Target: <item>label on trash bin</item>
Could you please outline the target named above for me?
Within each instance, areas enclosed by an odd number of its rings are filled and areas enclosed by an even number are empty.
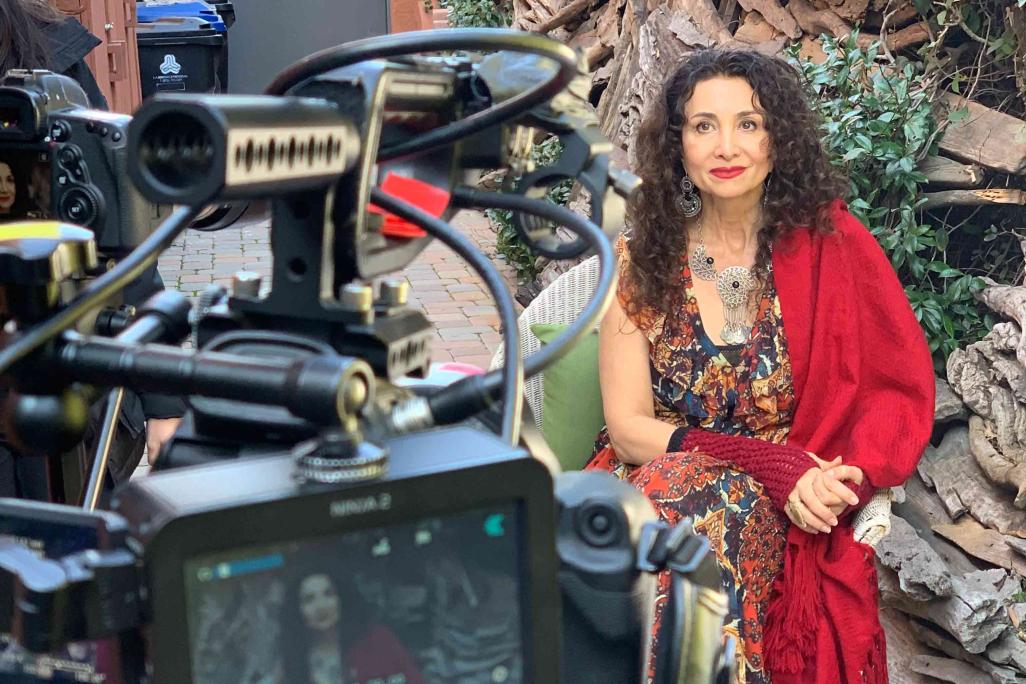
[[[182,91],[186,90],[186,82],[188,79],[188,75],[182,73],[182,66],[177,60],[174,54],[170,53],[164,55],[163,61],[159,67],[161,74],[153,77],[155,84],[155,89],[159,91]]]

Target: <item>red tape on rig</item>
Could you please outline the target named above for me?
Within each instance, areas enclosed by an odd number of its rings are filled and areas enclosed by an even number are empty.
[[[450,203],[450,193],[428,183],[389,172],[380,187],[382,191],[393,197],[404,201],[435,217],[440,217]],[[387,237],[412,239],[428,235],[423,229],[371,203],[367,210],[385,217],[381,233]]]

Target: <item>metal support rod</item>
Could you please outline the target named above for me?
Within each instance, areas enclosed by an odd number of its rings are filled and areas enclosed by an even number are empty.
[[[88,511],[92,511],[96,508],[102,488],[111,449],[114,439],[125,391],[123,387],[116,387],[109,392],[103,420],[88,482],[84,490],[83,508]]]

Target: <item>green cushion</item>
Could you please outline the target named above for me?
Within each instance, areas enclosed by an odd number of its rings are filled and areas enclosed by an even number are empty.
[[[542,414],[542,433],[566,471],[582,469],[591,456],[596,436],[604,424],[604,420],[598,373],[598,333],[591,333],[571,349],[569,353],[544,371],[544,390]],[[532,332],[544,345],[556,339],[569,326],[562,324],[537,323],[531,326]]]

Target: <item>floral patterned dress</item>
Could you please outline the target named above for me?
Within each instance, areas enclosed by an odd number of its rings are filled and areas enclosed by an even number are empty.
[[[764,665],[763,627],[772,584],[782,567],[788,521],[764,493],[762,485],[744,473],[734,470],[707,454],[692,452],[665,454],[639,467],[620,463],[603,428],[587,468],[605,470],[633,484],[649,497],[663,520],[672,524],[691,517],[695,530],[709,538],[717,559],[731,610],[723,631],[734,636],[738,646],[738,669],[741,683],[760,684],[770,681]],[[650,368],[656,418],[667,422],[780,443],[786,440],[794,408],[794,392],[779,303],[771,277],[760,298],[752,330],[745,344],[717,347],[705,331],[691,284],[691,275],[685,263],[682,272],[682,304],[667,316],[644,314],[636,322],[650,341]],[[655,619],[658,626],[669,585],[668,572],[659,577]],[[622,273],[628,256],[623,238],[618,245]],[[621,277],[618,295],[623,303],[630,296]]]

